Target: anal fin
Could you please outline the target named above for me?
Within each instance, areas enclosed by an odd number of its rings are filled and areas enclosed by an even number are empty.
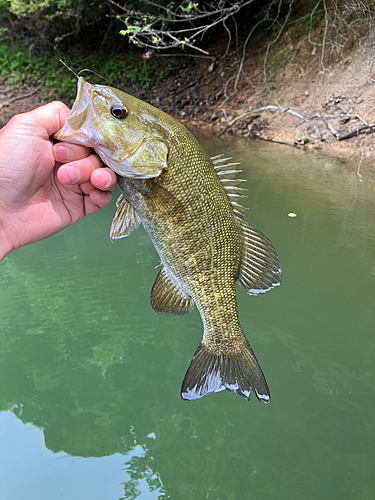
[[[237,279],[242,289],[249,294],[256,295],[263,293],[279,285],[282,279],[280,263],[275,249],[269,239],[264,236],[261,232],[251,226],[246,222],[242,220],[241,223],[244,239],[244,248],[241,266]]]
[[[136,230],[139,226],[141,221],[139,217],[133,207],[125,198],[122,193],[117,200],[116,204],[117,208],[116,212],[113,219],[110,231],[110,237],[112,241],[118,240],[128,236]]]
[[[193,299],[189,296],[177,285],[176,285],[168,275],[164,268],[162,268],[159,273],[152,288],[150,300],[152,308],[159,314],[170,315],[185,315],[192,311],[194,304]]]

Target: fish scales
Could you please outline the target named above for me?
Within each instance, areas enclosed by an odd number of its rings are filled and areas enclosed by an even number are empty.
[[[222,337],[240,342],[243,334],[238,327],[237,311],[234,281],[241,259],[241,245],[239,225],[234,215],[225,192],[212,167],[212,161],[203,153],[199,155],[186,154],[176,163],[172,160],[168,165],[168,169],[159,176],[157,183],[181,201],[181,210],[186,216],[186,221],[194,221],[194,232],[188,222],[177,227],[174,220],[161,219],[159,215],[150,217],[155,201],[137,195],[137,189],[131,195],[129,186],[133,182],[123,178],[119,178],[119,187],[126,193],[126,197],[140,215],[148,232],[151,237],[164,265],[171,271],[183,289],[189,292],[200,312],[205,325],[205,340],[211,343],[211,347],[219,352],[225,348]],[[190,138],[186,135],[184,142],[188,151],[196,151],[195,139]],[[173,159],[173,148],[169,154]],[[165,191],[159,191],[162,198]],[[193,168],[185,168],[191,164]]]
[[[105,163],[116,172],[121,192],[111,230],[111,238],[115,240],[130,235],[142,222],[160,257],[160,270],[151,292],[151,306],[160,314],[187,314],[196,305],[201,316],[204,328],[203,337],[186,373],[181,390],[181,398],[189,400],[226,389],[249,399],[252,390],[260,401],[270,402],[269,390],[265,378],[239,322],[235,286],[236,279],[248,294],[259,295],[281,283],[281,269],[275,249],[266,237],[243,220],[244,208],[237,202],[243,190],[238,185],[236,163],[226,163],[227,159],[219,157],[209,158],[197,141],[179,122],[157,109],[125,93],[109,87],[89,84],[83,78],[79,78],[76,100],[64,127],[54,136],[59,139],[92,147]]]

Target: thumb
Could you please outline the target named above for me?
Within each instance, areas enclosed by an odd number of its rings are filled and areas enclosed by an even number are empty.
[[[42,127],[45,129],[48,137],[57,132],[63,125],[70,112],[69,108],[63,103],[59,101],[54,101],[25,114],[30,116],[27,117],[32,120],[35,125]]]

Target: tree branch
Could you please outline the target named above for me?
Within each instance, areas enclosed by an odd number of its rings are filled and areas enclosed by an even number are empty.
[[[288,113],[293,115],[306,122],[314,130],[320,141],[323,141],[322,136],[319,130],[309,119],[305,117],[301,114],[289,108],[283,108],[280,106],[269,105],[264,107],[253,110],[242,115],[237,117],[228,124],[222,132],[217,136],[220,137],[230,128],[236,123],[241,120],[245,118],[254,114],[257,114],[261,112],[271,110],[275,111],[279,111],[283,113]]]

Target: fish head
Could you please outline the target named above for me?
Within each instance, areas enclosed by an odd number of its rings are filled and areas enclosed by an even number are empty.
[[[64,125],[53,137],[58,140],[82,145],[93,148],[105,164],[122,177],[142,179],[157,177],[167,166],[168,147],[166,141],[161,132],[163,128],[158,125],[158,110],[126,93],[110,87],[101,85],[92,85],[79,76],[77,90],[77,95],[70,113]]]

